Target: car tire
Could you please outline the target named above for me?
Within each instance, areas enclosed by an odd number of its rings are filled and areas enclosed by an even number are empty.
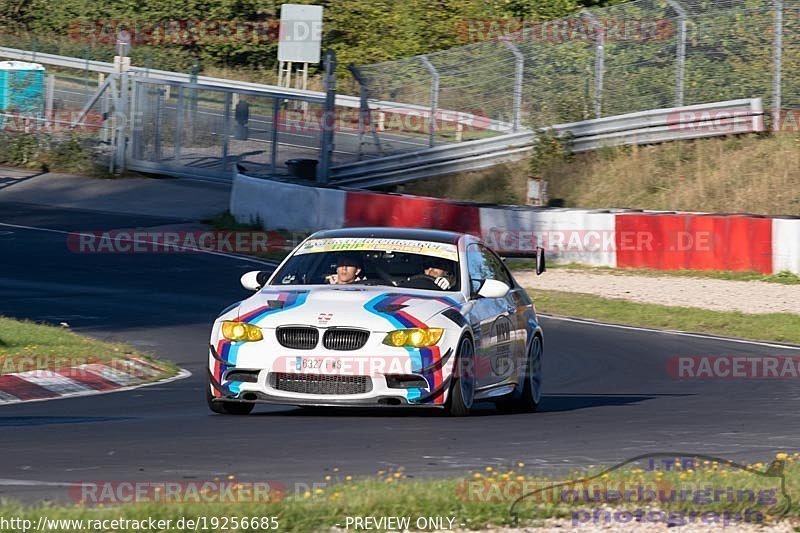
[[[250,402],[223,401],[219,400],[215,400],[211,392],[211,387],[210,383],[207,383],[206,387],[206,397],[208,406],[211,411],[218,414],[233,415],[248,415],[254,408],[255,404]]]
[[[541,365],[543,350],[543,344],[541,336],[536,333],[532,341],[523,376],[523,383],[521,388],[507,398],[498,401],[497,404],[498,409],[508,412],[522,412],[529,413],[534,412],[538,409],[541,398]]]
[[[455,365],[446,407],[448,413],[452,416],[465,416],[469,415],[474,399],[475,393],[475,381],[472,369],[474,364],[474,347],[471,339],[465,336],[460,340]]]

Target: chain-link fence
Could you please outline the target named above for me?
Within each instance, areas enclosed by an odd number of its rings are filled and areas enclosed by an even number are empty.
[[[640,0],[601,9],[586,10],[565,18],[535,24],[527,22],[508,32],[509,21],[465,21],[466,36],[478,42],[432,54],[359,67],[370,102],[387,101],[427,106],[434,118],[449,109],[473,114],[476,120],[493,120],[517,130],[520,126],[538,127],[646,110],[740,98],[761,97],[769,109],[800,107],[800,40],[800,0]],[[432,144],[453,140],[445,122],[437,119]]]
[[[321,100],[296,99],[250,91],[183,84],[133,77],[129,166],[143,170],[150,168],[155,172],[167,170],[200,176],[223,177],[232,173],[236,164],[242,165],[251,174],[286,174],[289,159],[316,159],[320,158],[321,130],[315,117],[322,115],[323,105]]]
[[[602,9],[586,10],[565,18],[513,28],[507,21],[465,21],[468,45],[431,54],[349,69],[361,92],[359,97],[338,94],[333,124],[323,121],[323,92],[284,93],[266,85],[250,91],[241,88],[256,85],[204,77],[183,70],[150,75],[146,59],[131,56],[132,69],[125,89],[118,78],[108,87],[108,76],[121,71],[113,64],[96,62],[100,50],[110,62],[115,52],[106,45],[79,46],[69,41],[71,57],[54,56],[43,60],[45,53],[68,53],[69,49],[46,49],[39,42],[11,42],[1,35],[0,43],[24,47],[25,53],[5,56],[47,65],[43,117],[39,122],[51,131],[68,129],[77,120],[100,149],[124,146],[127,156],[155,172],[176,168],[207,175],[226,175],[238,162],[253,173],[286,174],[288,159],[320,159],[326,125],[332,132],[331,166],[504,133],[638,111],[761,96],[768,111],[800,107],[800,0],[639,0]],[[6,119],[2,130],[12,131]],[[29,122],[16,126],[28,131]],[[116,113],[125,100],[124,113]]]

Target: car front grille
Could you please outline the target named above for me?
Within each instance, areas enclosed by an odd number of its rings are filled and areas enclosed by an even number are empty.
[[[369,331],[357,329],[337,328],[326,330],[323,336],[323,346],[327,349],[331,350],[348,351],[357,350],[363,347],[366,343],[370,335]]]
[[[364,376],[321,375],[309,374],[283,373],[270,373],[270,383],[275,389],[287,392],[302,394],[331,395],[338,395],[359,394],[369,392],[372,388],[372,383],[370,377]]]
[[[277,339],[280,344],[285,347],[295,349],[312,349],[316,347],[319,339],[319,331],[313,327],[282,327],[277,329],[276,334]]]

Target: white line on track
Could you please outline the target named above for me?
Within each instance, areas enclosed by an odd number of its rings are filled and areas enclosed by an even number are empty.
[[[64,482],[53,482],[32,480],[10,479],[0,478],[0,486],[49,486],[68,487],[75,484],[74,483]]]
[[[544,313],[537,313],[537,315],[554,320],[585,324],[594,326],[646,332],[658,333],[679,336],[722,341],[742,344],[755,345],[783,349],[800,351],[800,346],[784,344],[773,343],[706,334],[686,332],[675,330],[666,330],[608,323],[591,320],[558,316]]]
[[[178,248],[218,256],[227,257],[268,266],[276,267],[278,262],[274,261],[264,260],[237,254],[203,249],[184,245],[160,243],[159,242],[146,239],[138,239],[130,237],[122,240],[137,243],[142,243],[151,244],[157,246]],[[96,237],[96,235],[55,229],[5,223],[0,222],[0,226],[28,230],[39,231],[67,235],[72,235],[92,237]]]

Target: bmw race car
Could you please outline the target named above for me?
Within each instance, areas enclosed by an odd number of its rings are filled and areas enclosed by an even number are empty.
[[[507,410],[534,411],[540,400],[543,345],[542,331],[532,302],[497,255],[474,236],[444,231],[394,228],[352,228],[316,232],[300,244],[272,273],[249,272],[242,276],[242,285],[256,293],[224,311],[214,322],[209,346],[207,400],[212,412],[228,414],[248,414],[258,402],[306,406],[402,406],[446,409],[451,415],[467,415],[476,400],[490,400]],[[537,249],[537,274],[544,270],[543,251]]]

